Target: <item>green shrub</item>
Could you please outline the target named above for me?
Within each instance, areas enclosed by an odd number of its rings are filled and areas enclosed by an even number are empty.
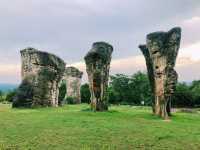
[[[1,102],[5,101],[5,97],[4,93],[0,90],[0,102]]]
[[[16,94],[16,88],[15,90],[9,91],[6,95],[6,99],[4,99],[8,102],[12,102],[14,98],[14,97]]]
[[[34,78],[35,77],[31,76],[27,78],[22,81],[22,82],[16,91],[16,94],[13,98],[12,103],[13,101],[12,106],[15,107],[31,107],[32,103],[33,93],[34,92],[33,89],[33,85],[32,85]]]
[[[191,86],[185,83],[178,83],[176,87],[175,93],[174,93],[172,101],[172,106],[175,107],[194,107],[195,103],[194,95],[191,90]]]
[[[89,88],[89,86],[86,82],[86,84],[83,84],[81,87],[81,91],[80,89],[81,95],[81,102],[84,103],[88,103],[89,105],[90,101],[90,98],[91,96]]]
[[[74,104],[75,100],[73,97],[68,97],[64,100],[68,103],[66,104]]]

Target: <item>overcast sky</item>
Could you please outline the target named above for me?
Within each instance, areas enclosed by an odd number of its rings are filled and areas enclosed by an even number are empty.
[[[92,43],[98,41],[106,41],[113,45],[114,48],[113,59],[111,67],[111,74],[120,73],[132,74],[139,70],[144,71],[146,70],[143,56],[138,48],[138,44],[143,44],[148,33],[162,30],[167,31],[176,26],[182,27],[182,41],[176,68],[179,74],[179,81],[191,81],[195,79],[200,79],[200,0],[0,0],[0,83],[20,83],[20,68],[21,64],[19,51],[27,47],[33,47],[37,49],[53,53],[65,60],[68,65],[73,65],[84,71],[85,69],[83,58],[87,52],[91,47]],[[86,80],[86,74],[83,79]]]

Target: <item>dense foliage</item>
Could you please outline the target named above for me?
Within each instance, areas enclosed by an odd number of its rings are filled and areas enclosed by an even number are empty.
[[[2,96],[4,95],[2,91],[0,89],[0,102],[3,102],[4,101],[4,97]]]
[[[194,106],[194,96],[193,98],[192,92],[190,88],[190,86],[185,83],[178,83],[176,87],[176,90],[173,97],[172,104],[173,106],[180,107],[186,107],[184,106],[190,107]]]
[[[131,76],[129,76],[122,74],[117,74],[113,76],[111,76],[110,84],[108,89],[109,97],[109,102],[115,104],[125,104],[140,105],[142,104],[147,105],[151,105],[152,96],[151,93],[149,81],[147,75],[143,73],[139,72]],[[196,107],[200,106],[200,80],[198,81],[194,81],[190,84],[182,83],[178,83],[173,97],[172,98],[172,103],[173,107]]]
[[[23,80],[23,81],[18,88],[14,97],[13,98],[12,103],[13,101],[13,105],[11,106],[16,107],[31,107],[32,103],[32,99],[31,99],[33,96],[33,85],[32,85],[34,78],[35,77],[31,76],[27,78]],[[41,91],[37,90],[39,91],[37,92],[43,92]]]
[[[16,94],[16,89],[9,91],[6,95],[5,101],[10,102],[12,102],[14,98],[14,97]]]
[[[139,72],[137,72],[137,73],[129,77],[129,76],[121,74],[117,74],[110,77],[110,85],[108,89],[110,103],[119,104],[119,103],[124,104],[141,105],[139,104],[150,105],[151,103],[151,95],[150,86],[147,75],[143,73]]]
[[[90,93],[89,86],[87,83],[85,85],[84,83],[81,87],[81,92],[80,90],[81,94],[81,102],[84,103],[90,103],[90,95],[91,97]]]
[[[67,98],[66,96],[65,103],[68,104],[75,104],[74,101],[75,103],[75,98],[73,97],[68,96]]]
[[[200,105],[200,80],[198,81],[194,81],[190,84],[182,83],[178,83],[176,89],[175,93],[173,97],[173,101],[172,102],[173,106],[178,107],[199,107]]]

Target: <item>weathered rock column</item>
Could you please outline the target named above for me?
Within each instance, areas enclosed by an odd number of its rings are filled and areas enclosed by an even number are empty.
[[[22,82],[17,91],[17,93],[14,99],[13,106],[14,107],[35,107],[40,106],[38,107],[45,106],[58,106],[58,93],[59,95],[58,85],[63,76],[65,69],[65,64],[63,60],[52,54],[50,54],[46,52],[42,52],[37,50],[33,48],[26,48],[28,49],[21,50],[22,68],[21,67]]]
[[[178,52],[180,46],[181,34],[181,29],[179,27],[171,29],[169,32],[155,32],[147,35],[147,44],[145,45],[140,45],[139,47],[141,50],[146,60],[146,62],[148,73],[149,78],[153,93],[154,93],[153,110],[155,114],[167,119],[170,114],[171,96],[173,95],[176,85],[178,76],[174,68]]]
[[[107,91],[108,82],[109,76],[109,72],[111,59],[111,55],[113,51],[113,47],[109,44],[104,42],[97,42],[93,44],[92,48],[87,54],[84,59],[85,59],[86,65],[86,69],[88,76],[90,88],[91,96],[91,106],[92,110],[97,111],[103,111],[108,110]]]
[[[64,80],[66,80],[66,98],[69,97],[73,98],[73,103],[76,104],[80,104],[81,102],[81,95],[80,93],[81,81],[83,73],[84,72],[79,71],[77,68],[73,67],[67,67],[65,71]]]

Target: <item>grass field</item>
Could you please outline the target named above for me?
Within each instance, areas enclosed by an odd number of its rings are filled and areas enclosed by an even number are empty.
[[[154,150],[158,149],[160,150],[165,149],[174,150],[172,149],[182,150],[180,149],[189,150],[200,150],[200,113],[193,114],[191,113],[175,113],[171,121],[167,122],[156,117],[151,114],[151,109],[146,107],[114,106],[111,107],[109,112],[92,112],[88,111],[89,105],[70,105],[59,108],[27,109],[11,109],[10,105],[6,105],[0,104],[0,149],[19,150],[26,150],[30,149],[41,150],[52,150],[50,149],[62,150],[66,149],[73,150],[85,149],[92,150],[119,150],[150,149]]]

